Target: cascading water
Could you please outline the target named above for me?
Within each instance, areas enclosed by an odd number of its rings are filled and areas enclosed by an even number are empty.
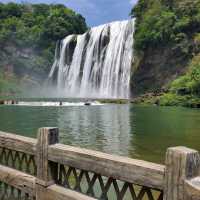
[[[82,35],[71,35],[62,40],[60,47],[57,44],[55,60],[48,78],[52,80],[58,79],[56,81],[59,94],[63,96],[73,97],[112,98],[129,98],[130,76],[133,57],[133,42],[134,20],[127,21],[115,22],[108,24],[102,25],[91,29],[86,33]]]

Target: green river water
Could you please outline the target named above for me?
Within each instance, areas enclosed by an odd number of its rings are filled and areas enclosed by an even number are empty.
[[[160,163],[164,163],[166,149],[171,146],[185,146],[199,150],[200,150],[200,110],[176,107],[137,106],[130,104],[119,105],[115,104],[104,104],[106,105],[86,106],[47,107],[11,106],[0,106],[0,130],[18,134],[30,137],[36,137],[38,127],[59,127],[60,131],[60,142],[66,144],[100,151],[108,153],[126,156],[133,158],[145,160]]]

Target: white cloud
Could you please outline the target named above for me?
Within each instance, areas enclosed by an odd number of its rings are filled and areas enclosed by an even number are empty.
[[[131,5],[135,5],[137,2],[137,0],[131,0],[129,1]]]
[[[11,2],[11,0],[0,0],[0,3],[7,3]],[[13,0],[12,2],[18,2],[14,0]]]
[[[4,2],[5,3],[10,1],[17,2],[23,2],[42,3],[40,2],[47,3],[61,3],[81,14],[85,17],[88,25],[90,26],[94,26],[112,21],[127,19],[131,9],[138,1],[139,0],[0,0],[0,2]]]
[[[88,0],[68,0],[67,2],[66,0],[66,5],[69,5],[73,7],[77,7],[81,9],[81,8],[84,9],[96,9],[96,6],[92,1]]]

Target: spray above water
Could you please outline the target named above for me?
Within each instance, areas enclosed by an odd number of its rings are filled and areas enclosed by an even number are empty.
[[[128,21],[115,22],[108,24],[102,25],[94,28],[82,35],[71,35],[65,38],[61,43],[57,45],[56,51],[55,60],[49,75],[49,80],[53,81],[57,85],[58,94],[62,96],[72,97],[97,98],[129,98],[131,66],[133,59],[133,42],[134,20],[130,20]]]

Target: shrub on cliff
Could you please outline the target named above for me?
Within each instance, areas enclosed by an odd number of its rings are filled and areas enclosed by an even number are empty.
[[[199,54],[193,58],[189,66],[188,71],[185,75],[181,76],[174,81],[172,83],[170,88],[171,92],[176,93],[178,93],[184,95],[184,91],[188,94],[196,95],[200,96],[200,54]],[[180,92],[183,91],[182,93]]]
[[[138,4],[132,9],[132,16],[136,18],[135,44],[135,48],[139,51],[143,51],[149,47],[156,47],[159,45],[168,45],[170,44],[175,47],[180,46],[181,43],[185,43],[185,40],[189,41],[188,40],[191,36],[200,31],[200,1],[198,0],[139,0]]]
[[[193,57],[200,53],[200,0],[138,0],[138,2],[132,10],[132,17],[136,18],[134,40],[134,49],[135,47],[134,55],[135,57],[132,70],[131,89],[133,96],[141,95],[148,92],[153,93],[158,91],[162,92],[174,79],[178,78],[187,72],[189,67],[189,64]],[[187,75],[186,77],[182,77],[173,83],[175,85],[181,85],[181,87],[178,91],[178,93],[184,93],[188,94],[197,92],[198,82],[196,81],[187,80],[192,78]]]

